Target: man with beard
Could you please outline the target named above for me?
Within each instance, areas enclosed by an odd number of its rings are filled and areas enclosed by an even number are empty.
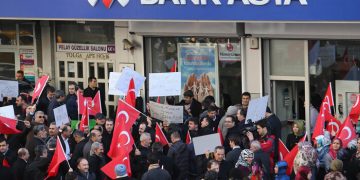
[[[45,140],[47,137],[47,132],[44,125],[35,125],[33,129],[33,138],[29,141],[26,143],[25,148],[29,150],[30,156],[30,160],[33,160],[35,157],[35,150],[34,152],[35,147],[39,146],[40,145],[44,145],[46,148]]]
[[[104,173],[101,171],[101,167],[102,167],[106,164],[105,159],[103,155],[104,151],[103,145],[102,144],[98,142],[94,142],[91,146],[91,148],[90,155],[88,159],[89,165],[89,171],[94,173],[96,177],[97,180],[103,180],[105,177]]]

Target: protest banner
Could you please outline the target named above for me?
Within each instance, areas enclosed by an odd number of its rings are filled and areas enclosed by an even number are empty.
[[[109,89],[108,94],[113,95],[125,95],[123,94],[122,94],[118,86],[115,85],[117,85],[117,81],[120,79],[121,73],[117,72],[110,72],[109,83]]]
[[[151,116],[152,117],[163,121],[166,120],[171,123],[183,123],[183,106],[174,106],[161,104],[153,102],[150,102],[149,104]]]
[[[181,95],[181,73],[179,72],[173,72],[169,73],[150,73],[149,76],[149,96],[151,97],[166,96],[177,96]]]
[[[213,152],[216,146],[222,146],[219,133],[215,133],[213,134],[202,136],[192,138],[192,141],[194,145],[195,155],[200,155],[205,154],[206,151]]]
[[[142,76],[142,75],[128,67],[126,67],[122,69],[121,76],[120,76],[116,83],[116,87],[119,88],[120,94],[121,95],[125,96],[127,93],[130,81],[133,77],[135,85],[135,90],[136,96],[140,96],[140,90],[146,78]]]
[[[19,93],[19,88],[18,81],[12,81],[4,80],[0,80],[0,101],[4,100],[3,99],[3,97],[17,97]]]
[[[14,109],[12,105],[10,105],[8,106],[0,107],[0,116],[12,119],[16,119]]]
[[[247,113],[246,122],[244,123],[248,124],[248,120],[250,120],[255,123],[256,122],[264,118],[267,106],[268,100],[268,96],[265,96],[260,98],[254,99],[250,101]]]
[[[58,107],[54,109],[53,108],[55,120],[56,122],[56,126],[59,127],[62,125],[70,122],[69,119],[69,117],[67,111],[66,105],[63,105]]]

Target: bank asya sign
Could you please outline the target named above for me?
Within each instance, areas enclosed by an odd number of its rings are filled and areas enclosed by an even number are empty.
[[[300,3],[302,5],[306,5],[308,4],[307,0],[240,0],[241,3],[245,5],[251,5],[262,6],[271,3],[271,1],[275,1],[275,5],[279,6],[284,5],[291,5],[292,1],[296,1],[296,3]],[[173,0],[169,1],[171,2],[175,5],[184,5],[188,4],[199,5],[207,5],[208,1],[206,0],[191,0],[189,1],[185,0]],[[102,0],[102,2],[106,8],[110,8],[115,1],[116,1],[123,7],[125,7],[129,2],[129,0]],[[145,5],[152,5],[156,4],[163,5],[165,4],[165,0],[140,0],[140,4]],[[219,0],[209,0],[210,2],[209,3],[212,3],[216,5],[224,5],[222,4],[229,5],[234,5],[235,1],[236,0],[226,0],[228,1],[223,3]],[[95,6],[97,4],[98,0],[88,0],[88,1],[91,6]]]

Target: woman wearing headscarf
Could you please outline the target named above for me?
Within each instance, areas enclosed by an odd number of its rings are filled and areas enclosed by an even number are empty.
[[[304,122],[301,120],[295,120],[292,127],[292,133],[288,134],[286,141],[286,147],[290,150],[298,143],[300,139],[304,137]]]
[[[330,137],[330,135],[328,131],[326,131],[325,130],[324,135],[317,136],[315,139],[315,145],[318,155],[318,162],[319,160],[318,166],[317,179],[323,179],[326,173],[326,155],[328,154],[330,147],[331,142]]]
[[[252,167],[252,162],[254,158],[254,153],[249,149],[245,149],[243,150],[242,150],[238,160],[236,164],[235,163],[235,168],[237,168],[243,173],[244,177],[251,177]]]
[[[325,170],[328,171],[329,171],[332,160],[338,159],[342,160],[342,156],[343,157],[345,152],[342,148],[342,143],[341,139],[337,138],[334,138],[330,147],[329,151],[325,156]]]
[[[331,172],[330,172],[325,176],[324,180],[344,180],[348,179],[342,174],[343,166],[343,164],[341,160],[337,159],[335,159],[331,161],[331,165],[330,168]]]
[[[309,168],[313,175],[314,175],[312,179],[315,179],[316,170],[317,168],[316,164],[318,156],[317,151],[313,148],[311,143],[304,141],[306,142],[302,142],[298,143],[298,146],[299,150],[295,158],[294,163],[294,171],[297,176],[299,172],[301,168],[301,167],[305,167]]]

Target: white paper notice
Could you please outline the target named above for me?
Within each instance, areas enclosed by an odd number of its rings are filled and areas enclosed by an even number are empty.
[[[109,89],[108,94],[113,95],[123,95],[120,90],[116,85],[117,85],[117,81],[120,79],[121,73],[115,72],[110,72],[109,83]]]
[[[181,95],[181,73],[179,72],[174,72],[170,73],[150,73],[149,76],[149,96],[151,97],[166,96],[177,96]]]
[[[149,104],[151,115],[151,117],[158,119],[163,121],[166,120],[171,123],[183,123],[183,106],[173,106],[161,104],[153,102],[150,102]]]
[[[17,97],[19,93],[19,88],[18,81],[14,81],[0,80],[0,101],[2,101],[2,97]]]
[[[8,106],[0,107],[0,116],[5,117],[12,119],[16,119],[14,111],[14,107],[11,105]]]
[[[192,138],[192,141],[194,145],[195,155],[201,155],[206,153],[204,152],[210,151],[208,152],[213,152],[216,146],[222,146],[219,133],[215,133],[213,134],[202,136]]]
[[[56,122],[56,126],[59,127],[63,124],[69,123],[69,119],[67,111],[66,105],[63,105],[58,107],[54,109],[53,108],[55,120]]]
[[[248,124],[248,120],[251,119],[254,123],[264,118],[265,116],[266,109],[268,101],[268,96],[265,96],[263,97],[251,100],[249,104],[249,109],[248,107],[247,115],[246,124]]]
[[[118,87],[120,91],[121,94],[119,95],[126,95],[128,90],[130,81],[133,77],[135,85],[135,91],[137,96],[140,96],[140,90],[146,78],[144,77],[140,74],[128,67],[124,67],[126,68],[123,68],[121,75],[116,84],[116,87]]]

